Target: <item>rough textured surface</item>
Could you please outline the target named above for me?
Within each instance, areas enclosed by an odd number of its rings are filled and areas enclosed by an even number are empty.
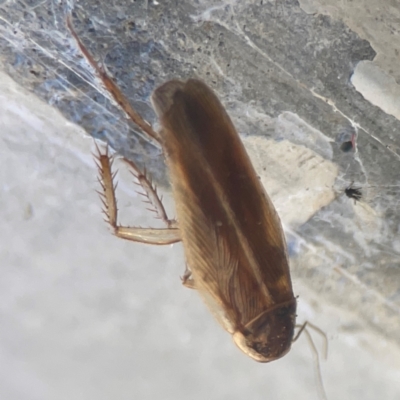
[[[399,213],[400,127],[396,95],[399,82],[397,46],[399,5],[366,0],[355,9],[351,2],[315,1],[177,2],[129,2],[97,3],[87,0],[74,4],[74,25],[89,48],[100,58],[147,121],[155,122],[148,98],[155,86],[171,78],[200,77],[217,92],[230,113],[281,216],[287,234],[296,293],[300,294],[299,321],[307,318],[321,326],[332,340],[331,362],[324,372],[329,398],[398,398],[398,351],[400,323],[400,222]],[[264,398],[269,393],[276,393],[276,398],[309,398],[316,392],[311,376],[292,379],[309,383],[278,386],[274,365],[254,365],[240,356],[195,298],[195,293],[185,293],[177,279],[184,265],[178,248],[149,249],[109,237],[98,216],[89,140],[34,101],[10,100],[18,90],[7,91],[11,84],[2,77],[3,110],[11,106],[10,126],[27,122],[20,132],[2,130],[3,227],[1,253],[3,263],[3,334],[0,344],[8,351],[3,365],[12,365],[2,398],[29,398],[35,387],[35,398],[95,398],[120,397],[204,398],[212,386],[216,398]],[[1,7],[1,59],[4,72],[97,138],[103,139],[121,154],[144,163],[158,182],[168,184],[159,152],[140,137],[108,99],[65,28],[65,2],[5,2]],[[363,187],[364,200],[356,204],[342,194],[351,181]],[[300,358],[290,361],[283,360],[283,371],[304,372],[306,362]],[[151,225],[145,213],[126,214],[134,224]],[[19,397],[17,388],[20,381],[26,381],[26,391]],[[122,193],[133,194],[121,177]],[[125,196],[120,204],[123,210],[132,201]],[[355,368],[347,372],[340,363]]]
[[[360,92],[366,100],[382,109],[382,110],[400,120],[400,85],[397,84],[393,76],[387,73],[378,67],[376,63],[368,61],[364,61],[359,63],[356,68],[352,77],[351,82],[359,93]]]

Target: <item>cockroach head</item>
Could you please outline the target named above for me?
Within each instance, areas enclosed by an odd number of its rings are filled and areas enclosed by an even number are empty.
[[[294,299],[289,302],[277,306],[266,311],[249,323],[242,329],[236,331],[233,335],[233,339],[236,345],[248,356],[259,362],[271,362],[284,356],[290,349],[294,333],[296,310],[296,300]]]

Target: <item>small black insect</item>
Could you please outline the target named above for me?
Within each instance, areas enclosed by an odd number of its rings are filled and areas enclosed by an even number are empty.
[[[356,201],[360,201],[363,196],[361,188],[353,186],[353,183],[351,183],[344,191],[347,197],[354,199],[354,203],[356,203]]]

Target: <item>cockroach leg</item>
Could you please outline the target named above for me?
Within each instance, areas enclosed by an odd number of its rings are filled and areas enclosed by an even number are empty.
[[[154,206],[155,211],[167,225],[167,228],[161,229],[151,228],[129,227],[118,225],[117,220],[118,213],[117,204],[115,193],[116,186],[114,182],[115,175],[112,171],[113,158],[109,155],[108,150],[103,154],[96,145],[97,149],[95,156],[99,170],[99,180],[102,190],[99,194],[103,203],[103,211],[109,224],[117,237],[133,241],[150,244],[165,245],[175,243],[181,241],[180,233],[176,221],[168,219],[164,208],[155,188],[147,177],[137,168],[135,164],[127,160],[125,160],[134,169],[136,177],[140,177],[139,182],[145,191],[150,204]]]
[[[184,286],[190,289],[196,289],[195,281],[194,280],[192,276],[192,273],[186,265],[185,271],[183,276],[181,277],[182,283]]]
[[[157,217],[165,223],[168,228],[178,228],[177,220],[173,219],[169,219],[162,203],[162,198],[159,197],[156,186],[152,182],[145,170],[141,171],[138,167],[133,161],[123,158],[123,161],[129,165],[132,170],[132,175],[135,177],[139,184],[146,193],[139,193],[146,197],[146,203],[151,205],[153,208],[147,209],[156,213]]]
[[[73,26],[71,15],[68,15],[66,19],[67,26],[71,34],[74,38],[81,52],[86,59],[95,71],[97,75],[107,90],[112,96],[115,102],[117,103],[130,119],[135,124],[142,130],[151,141],[160,144],[160,139],[158,134],[152,128],[150,124],[146,121],[133,109],[128,100],[121,91],[120,89],[107,73],[104,67],[98,64],[79,38]]]
[[[104,207],[104,213],[116,236],[129,240],[152,244],[169,244],[177,242],[181,240],[176,221],[168,219],[160,198],[158,196],[156,188],[152,184],[151,180],[138,168],[134,162],[124,159],[131,167],[134,171],[134,174],[144,191],[144,195],[152,206],[152,211],[156,212],[157,216],[166,223],[167,228],[163,229],[153,229],[119,226],[117,223],[117,208],[115,194],[115,187],[113,181],[115,176],[112,172],[111,168],[113,159],[108,155],[108,151],[102,155],[97,147],[98,153],[96,156],[100,173],[100,181],[103,191],[101,195]],[[135,111],[114,81],[108,75],[104,67],[98,65],[90,53],[79,38],[73,27],[71,16],[67,16],[67,25],[79,48],[86,59],[93,68],[107,90],[112,96],[114,100],[129,117],[149,139],[155,141],[159,144],[159,136],[145,120]]]

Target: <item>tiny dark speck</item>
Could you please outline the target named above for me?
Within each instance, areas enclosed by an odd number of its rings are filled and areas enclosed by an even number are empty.
[[[347,141],[341,144],[340,149],[344,152],[348,152],[352,150],[353,149],[353,145],[351,141]]]
[[[354,199],[354,202],[361,200],[362,196],[362,192],[360,187],[355,187],[351,184],[344,191],[347,197]]]

